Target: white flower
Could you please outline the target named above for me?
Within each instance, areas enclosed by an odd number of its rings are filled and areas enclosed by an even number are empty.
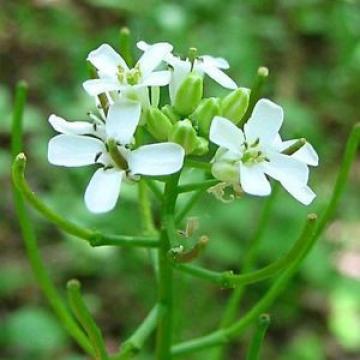
[[[87,59],[97,70],[99,78],[88,80],[83,83],[83,87],[90,95],[95,96],[106,92],[119,91],[124,94],[128,92],[132,93],[136,92],[140,92],[150,86],[163,86],[169,84],[171,75],[169,71],[154,71],[172,50],[172,46],[167,43],[158,43],[148,47],[134,67],[130,69],[123,58],[108,44],[103,44],[95,50],[90,52]]]
[[[140,103],[126,99],[122,100],[111,105],[105,123],[100,119],[95,119],[95,123],[83,122],[69,122],[54,115],[49,116],[49,121],[53,128],[62,134],[55,136],[49,141],[48,150],[48,159],[51,164],[69,167],[76,167],[102,163],[102,167],[96,170],[87,187],[85,194],[85,202],[90,212],[99,213],[110,211],[115,207],[123,179],[137,179],[139,175],[155,176],[160,175],[167,175],[179,171],[183,165],[184,151],[182,147],[177,144],[168,142],[156,144],[144,145],[132,150],[131,145],[140,117],[141,108]]]
[[[171,80],[169,86],[169,93],[172,104],[174,101],[177,90],[188,74],[193,71],[201,75],[207,75],[222,86],[228,89],[236,89],[237,85],[231,78],[222,71],[229,68],[229,64],[225,59],[218,57],[214,57],[207,55],[200,56],[195,59],[193,65],[189,59],[181,60],[180,57],[175,56],[171,53],[169,53],[164,57],[164,61],[168,63],[173,68]],[[143,41],[137,42],[137,47],[145,52],[152,46]]]
[[[297,140],[282,141],[279,135],[279,131],[283,121],[283,111],[280,106],[266,99],[261,99],[256,104],[250,119],[244,126],[244,132],[227,119],[216,116],[212,122],[210,130],[210,140],[220,146],[213,160],[212,172],[215,177],[221,180],[240,184],[244,192],[254,195],[265,196],[271,194],[271,188],[267,175],[278,180],[287,191],[300,202],[306,205],[310,204],[316,195],[307,185],[309,174],[308,165],[318,166],[318,155],[308,142],[292,155],[286,155],[281,152]]]

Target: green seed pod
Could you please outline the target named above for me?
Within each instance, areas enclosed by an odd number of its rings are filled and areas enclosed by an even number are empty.
[[[209,152],[209,142],[207,139],[198,136],[197,139],[197,143],[195,148],[192,152],[192,155],[202,156]]]
[[[168,140],[176,143],[180,145],[185,149],[185,153],[188,154],[192,153],[198,144],[196,132],[192,125],[191,121],[187,119],[179,121],[173,126],[169,134]]]
[[[162,141],[167,140],[170,132],[173,125],[167,116],[159,109],[154,107],[150,107],[146,113],[146,125],[148,130],[153,137],[158,140]]]
[[[203,78],[201,75],[194,73],[190,73],[186,78],[180,85],[177,90],[175,97],[174,106],[175,110],[180,114],[184,116],[190,115],[196,108],[199,104],[202,98],[203,94]]]
[[[220,99],[212,97],[214,98],[203,99],[195,110],[190,117],[194,124],[198,125],[200,135],[203,136],[208,137],[209,133],[210,126],[213,119],[215,115],[220,115]]]
[[[222,99],[221,103],[221,107],[222,115],[226,118],[232,121],[233,123],[238,124],[243,117],[248,107],[249,103],[250,94],[250,90],[246,88],[238,88],[230,93]]]
[[[211,169],[212,175],[217,179],[224,182],[233,184],[239,182],[239,170],[238,166],[235,165],[225,161],[220,161],[214,163]]]
[[[180,120],[181,118],[180,116],[171,105],[167,104],[161,108],[161,110],[170,120],[173,124]]]

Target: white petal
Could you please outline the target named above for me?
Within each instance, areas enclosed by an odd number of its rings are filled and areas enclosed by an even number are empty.
[[[130,153],[128,160],[129,168],[133,174],[137,174],[153,176],[158,175],[166,175],[174,173],[178,171],[182,168],[185,154],[183,148],[177,144],[168,142],[170,143],[163,143],[147,145],[142,146]]]
[[[285,189],[297,200],[303,204],[305,205],[309,205],[313,200],[316,196],[316,195],[311,189],[311,188],[305,185],[293,183],[287,183],[285,187],[284,184],[282,184]]]
[[[219,116],[215,116],[211,124],[210,130],[209,137],[211,141],[219,146],[223,147],[236,153],[240,153],[242,145],[244,141],[244,136],[241,130],[237,126],[227,119]]]
[[[202,65],[202,67],[204,72],[211,78],[222,86],[228,89],[235,89],[237,88],[237,84],[226,74],[223,71],[216,67],[214,65],[212,62],[205,61],[205,58]]]
[[[141,57],[138,62],[141,71],[144,77],[145,77],[150,73],[163,61],[167,54],[171,52],[173,48],[171,44],[163,42],[165,43],[157,43],[147,48]]]
[[[136,45],[140,50],[145,51],[151,46],[150,44],[146,43],[147,42],[140,40],[142,41],[138,41],[136,44]]]
[[[264,173],[264,171],[261,165],[246,165],[241,162],[240,165],[240,183],[243,191],[249,194],[260,196],[268,196],[271,192],[271,187],[269,182]]]
[[[48,146],[48,159],[51,164],[62,166],[73,167],[89,165],[95,163],[95,159],[98,153],[105,151],[105,148],[103,142],[97,139],[91,137],[74,135],[69,135],[61,134],[63,135],[58,135],[50,139]]]
[[[230,68],[229,64],[227,60],[221,57],[215,57],[208,55],[204,55],[200,57],[200,58],[204,60],[204,62],[210,63],[215,67],[220,68],[218,69],[223,69],[225,70]]]
[[[126,99],[122,99],[117,102],[111,105],[108,112],[106,123],[106,131],[108,138],[112,138],[120,142],[120,144],[125,145],[130,144],[134,135],[135,131],[140,119],[141,108],[141,104],[139,102]]]
[[[278,105],[267,99],[260,99],[256,104],[254,108],[253,112],[250,118],[244,126],[244,130],[246,139],[250,142],[260,139],[260,142],[264,144],[270,144],[276,140],[277,136],[282,124],[283,120],[283,112],[282,108]]]
[[[48,120],[49,122],[55,130],[61,133],[66,134],[79,135],[92,134],[96,133],[95,129],[93,124],[88,122],[83,121],[79,121],[69,122],[62,118],[53,114],[50,116]]]
[[[156,71],[151,73],[143,79],[142,83],[147,86],[163,86],[169,84],[171,77],[171,72],[169,71]]]
[[[113,79],[107,78],[104,78],[100,79],[94,79],[88,80],[83,83],[83,87],[88,94],[92,96],[96,96],[102,93],[116,90],[120,90],[125,87],[119,83],[114,77]]]
[[[281,182],[285,186],[284,184],[289,183],[298,183],[306,185],[309,175],[309,171],[308,166],[304,163],[290,156],[278,153],[269,153],[269,152],[265,155],[269,158],[269,162],[265,161],[263,164],[265,171],[268,175]]]
[[[307,165],[314,166],[318,166],[319,162],[319,158],[317,153],[316,151],[310,143],[306,142],[300,149],[290,156],[292,157],[307,164]],[[293,139],[291,140],[283,141],[280,147],[281,151],[285,150],[285,149],[294,144],[297,140],[298,139]]]
[[[112,210],[115,206],[120,193],[121,185],[124,174],[125,176],[125,171],[120,171],[117,169],[108,169],[100,168],[95,172],[90,181],[86,189],[85,194],[85,202],[87,207],[91,212],[96,213],[103,213]]]
[[[116,76],[118,70],[118,66],[122,67],[126,70],[128,70],[128,66],[124,60],[109,44],[103,44],[96,49],[90,52],[87,58],[87,60],[91,62],[96,68],[104,74],[111,76]]]

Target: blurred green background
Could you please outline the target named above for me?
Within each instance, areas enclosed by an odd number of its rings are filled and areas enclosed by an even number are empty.
[[[25,254],[11,198],[9,136],[14,85],[21,78],[30,84],[29,101],[25,117],[25,150],[29,158],[27,176],[33,187],[49,205],[75,222],[111,232],[133,233],[139,228],[135,187],[126,187],[116,211],[104,216],[92,216],[84,207],[83,193],[93,169],[65,169],[49,166],[46,156],[47,141],[53,133],[46,120],[51,112],[70,119],[84,119],[92,104],[80,85],[87,77],[85,59],[88,52],[105,41],[117,47],[119,27],[126,25],[131,29],[135,40],[172,42],[178,53],[185,53],[190,46],[197,46],[200,53],[226,57],[231,65],[230,74],[242,86],[251,86],[258,65],[267,65],[271,71],[264,93],[285,107],[286,121],[283,131],[287,138],[305,136],[319,150],[321,165],[312,171],[311,185],[319,197],[309,208],[304,208],[281,189],[259,253],[257,267],[266,264],[280,256],[292,245],[308,211],[320,211],[329,197],[346,139],[352,125],[359,119],[360,67],[360,6],[358,1],[322,0],[266,0],[262,1],[210,0],[163,1],[157,0],[1,0],[0,5],[0,165],[0,359],[55,359],[76,360],[87,359],[69,339],[51,312],[34,281]],[[263,359],[297,360],[360,359],[360,237],[359,200],[360,161],[356,161],[336,217],[298,274],[271,310],[273,321],[263,349]],[[104,333],[109,349],[116,350],[120,340],[126,338],[155,302],[154,277],[145,251],[104,248],[93,249],[80,240],[64,235],[36,214],[31,213],[49,271],[61,290],[69,278],[76,277],[82,281],[86,300]],[[208,268],[239,270],[245,249],[254,232],[264,200],[248,197],[230,204],[219,203],[209,196],[205,196],[191,214],[200,217],[200,232],[210,235],[210,243],[202,261]],[[187,277],[177,277],[176,341],[204,334],[217,326],[226,301],[231,292]],[[250,307],[268,287],[269,281],[247,288],[243,309]],[[230,348],[227,359],[242,359],[248,340],[248,334]],[[225,94],[215,84],[208,81],[209,94]],[[197,354],[186,359],[212,359],[210,351]],[[139,359],[153,359],[148,346]]]

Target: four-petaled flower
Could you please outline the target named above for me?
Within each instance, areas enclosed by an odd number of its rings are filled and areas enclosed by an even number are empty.
[[[167,55],[171,53],[173,47],[168,43],[158,43],[148,47],[134,67],[130,69],[121,55],[116,52],[110,45],[104,44],[89,53],[87,59],[96,69],[99,78],[88,80],[83,83],[83,87],[89,94],[93,96],[114,91],[119,91],[124,95],[134,99],[134,98],[146,104],[148,101],[147,87],[154,86],[163,86],[169,84],[171,75],[170,71],[166,70],[155,71]]]
[[[48,150],[48,159],[50,163],[61,166],[74,167],[96,164],[102,165],[93,175],[87,187],[85,194],[85,202],[90,212],[99,213],[110,211],[115,206],[120,192],[121,184],[124,179],[136,180],[139,175],[156,176],[172,174],[180,170],[184,160],[184,149],[177,144],[168,142],[146,145],[133,149],[132,145],[135,132],[140,119],[141,109],[139,102],[126,99],[121,99],[110,106],[106,119],[97,118],[94,123],[80,121],[70,122],[54,115],[49,116],[49,121],[53,128],[62,134],[55,136],[49,141]]]
[[[308,165],[318,166],[318,155],[308,142],[290,156],[282,153],[285,149],[294,144],[297,140],[282,141],[279,133],[283,120],[283,111],[280,106],[266,99],[262,99],[257,102],[250,118],[244,126],[244,132],[227,119],[218,116],[213,119],[210,130],[210,140],[220,146],[213,160],[212,172],[215,177],[228,183],[240,184],[244,192],[254,195],[265,196],[271,194],[271,187],[267,175],[279,181],[284,188],[294,197],[303,204],[307,205],[311,203],[315,196],[313,192],[307,185],[309,174]]]
[[[192,61],[188,58],[183,60],[169,52],[164,58],[163,60],[172,67],[172,74],[169,86],[169,94],[171,102],[174,103],[177,90],[188,74],[192,71],[202,75],[206,74],[220,85],[228,89],[236,89],[237,85],[229,76],[222,71],[223,70],[229,69],[229,64],[224,58],[207,55],[199,56]],[[150,45],[143,41],[137,42],[137,47],[141,50],[146,52],[150,48],[155,45]]]

